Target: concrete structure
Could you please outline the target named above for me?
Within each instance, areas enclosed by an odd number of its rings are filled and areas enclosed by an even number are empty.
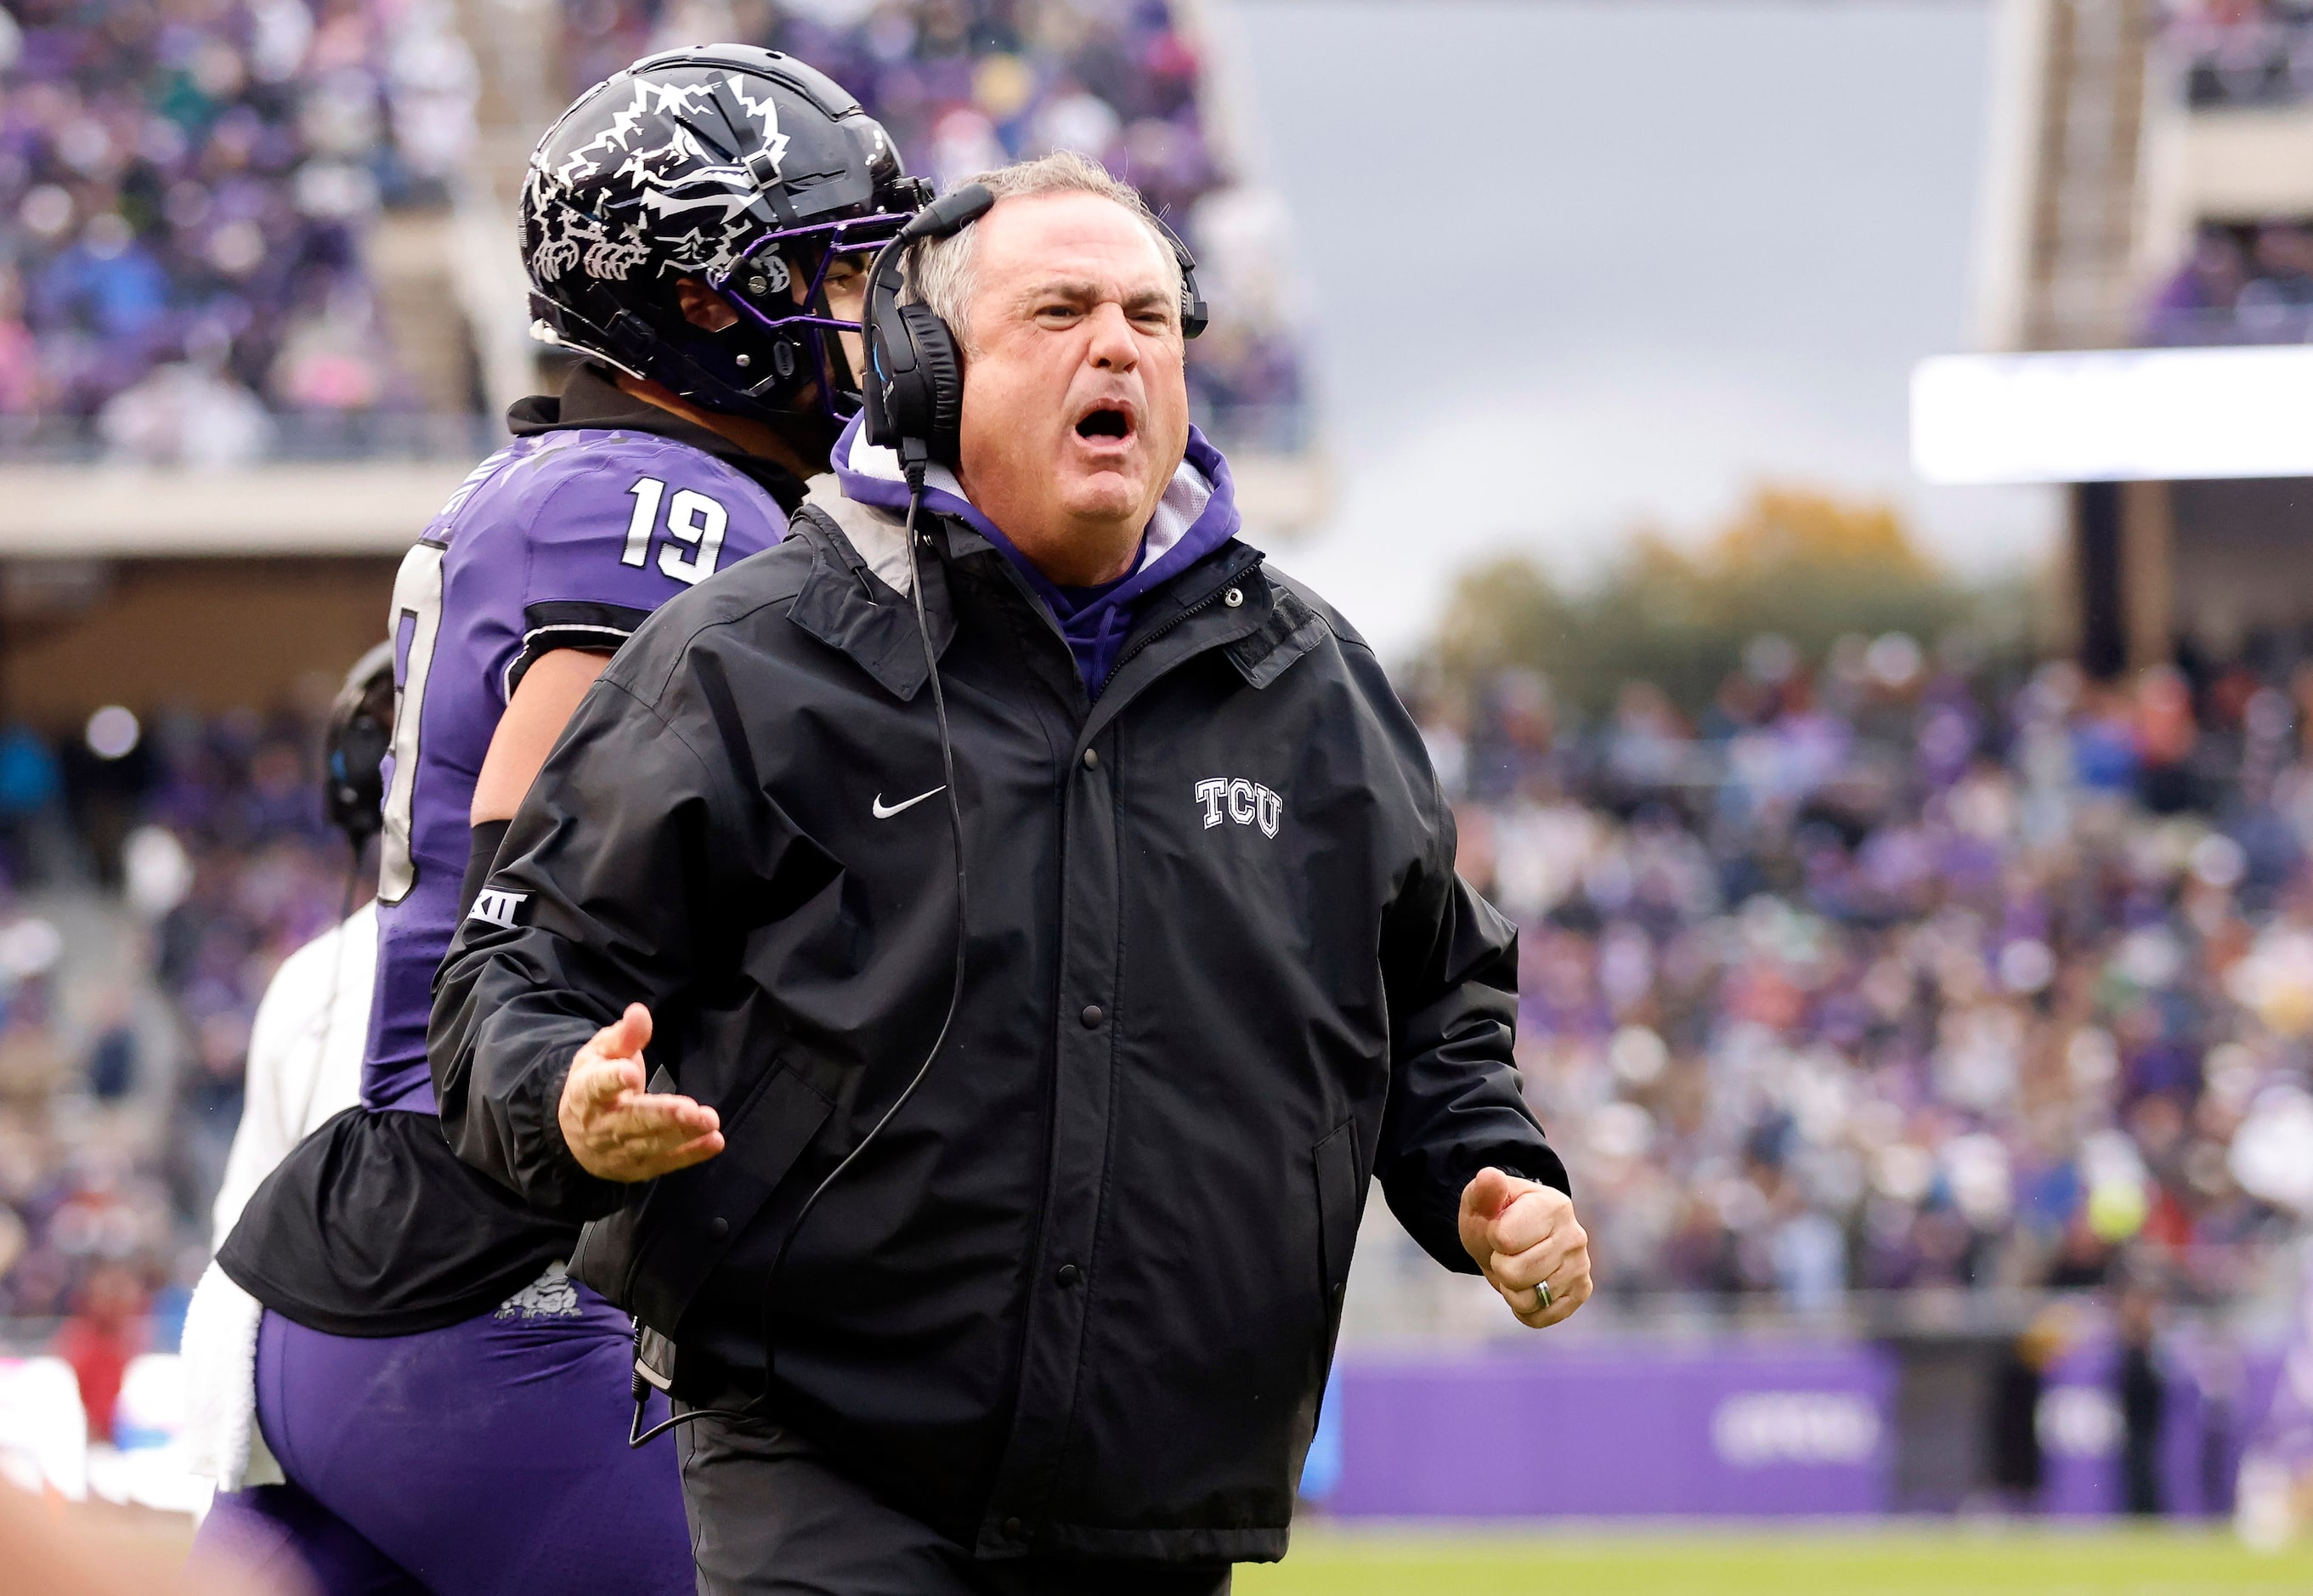
[[[1977,342],[1988,351],[2114,350],[2134,343],[2151,299],[2188,257],[2201,225],[2313,219],[2313,101],[2285,84],[2243,104],[2212,103],[2192,53],[2207,41],[2162,23],[2157,0],[2001,0],[1998,19],[1992,131],[1974,273]],[[2246,656],[2274,668],[2313,652],[2313,476],[2281,478],[2273,466],[2243,471],[2218,447],[2158,473],[2118,466],[2071,486],[2067,634],[2083,664],[2099,676],[2179,658],[2216,662]],[[2145,413],[2112,423],[2148,433],[2187,395],[2140,383]],[[1942,480],[2050,481],[2021,464],[2012,474]]]

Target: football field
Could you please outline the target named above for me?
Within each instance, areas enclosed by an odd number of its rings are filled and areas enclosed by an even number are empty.
[[[1241,1567],[1235,1587],[1238,1596],[1510,1596],[1536,1591],[1560,1596],[2220,1596],[2220,1592],[2313,1592],[2313,1548],[2265,1556],[2245,1549],[2227,1533],[2212,1530],[2047,1530],[1962,1526],[1949,1528],[1762,1532],[1692,1529],[1518,1534],[1421,1530],[1297,1532],[1291,1555],[1281,1565]]]

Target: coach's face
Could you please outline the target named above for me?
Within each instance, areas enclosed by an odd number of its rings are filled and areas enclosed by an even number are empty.
[[[976,226],[960,434],[960,478],[970,498],[1049,578],[1063,586],[1090,586],[1126,575],[1166,483],[1183,457],[1189,428],[1183,341],[1169,260],[1148,229],[1122,207],[1099,195],[1071,192],[1005,198]]]

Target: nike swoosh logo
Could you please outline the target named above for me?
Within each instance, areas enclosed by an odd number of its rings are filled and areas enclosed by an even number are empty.
[[[897,804],[886,807],[877,793],[871,806],[872,815],[878,820],[888,818],[915,806],[945,790],[943,785]]]

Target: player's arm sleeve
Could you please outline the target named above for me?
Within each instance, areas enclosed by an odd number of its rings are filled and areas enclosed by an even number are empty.
[[[697,950],[719,944],[715,927],[736,885],[729,860],[756,857],[733,832],[731,786],[701,754],[694,734],[605,675],[591,688],[512,820],[492,875],[436,974],[428,1049],[444,1133],[460,1158],[507,1186],[540,1212],[577,1221],[602,1216],[620,1204],[627,1187],[586,1174],[566,1146],[557,1115],[563,1084],[577,1050],[634,1001],[650,1006],[660,1027],[652,1052],[670,1042],[669,1012],[697,976]]]
[[[1481,1168],[1490,1166],[1570,1193],[1566,1168],[1523,1100],[1512,1051],[1517,1005],[1517,930],[1453,869],[1454,835],[1451,816],[1425,770],[1435,819],[1425,859],[1406,878],[1385,923],[1384,971],[1393,1023],[1392,1073],[1375,1170],[1393,1211],[1408,1232],[1438,1262],[1460,1273],[1479,1272],[1458,1239],[1460,1193]]]

